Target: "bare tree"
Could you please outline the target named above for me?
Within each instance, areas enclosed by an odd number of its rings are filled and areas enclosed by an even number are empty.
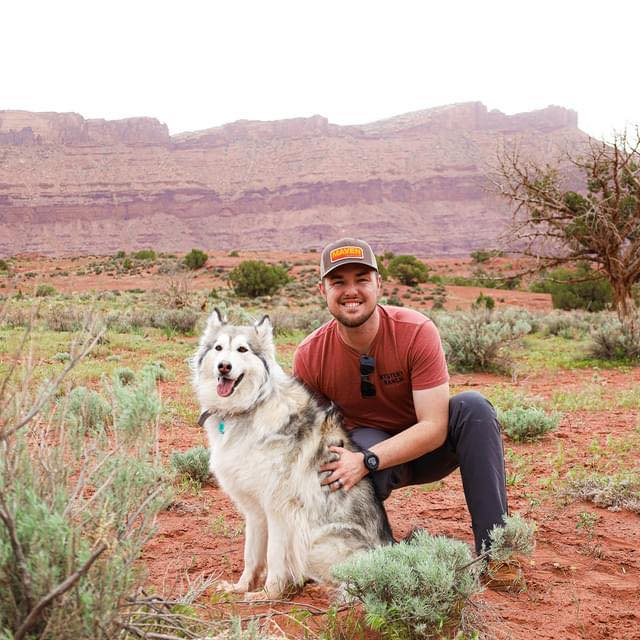
[[[622,324],[633,329],[636,321],[636,308],[631,289],[640,278],[640,129],[636,128],[634,141],[625,133],[616,135],[611,143],[591,139],[583,154],[567,154],[569,171],[560,171],[559,167],[523,160],[516,151],[501,153],[494,182],[499,193],[511,201],[514,206],[513,221],[508,233],[509,244],[520,254],[537,258],[537,270],[581,260],[589,262],[594,268],[594,277],[606,278],[612,286],[614,307]],[[579,175],[583,186],[576,191],[566,188],[567,176]]]

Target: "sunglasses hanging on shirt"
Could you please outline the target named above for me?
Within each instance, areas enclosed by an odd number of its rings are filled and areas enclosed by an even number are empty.
[[[361,397],[365,398],[376,397],[376,388],[374,383],[368,377],[373,374],[375,367],[375,357],[366,355],[360,355],[360,366],[361,388]]]

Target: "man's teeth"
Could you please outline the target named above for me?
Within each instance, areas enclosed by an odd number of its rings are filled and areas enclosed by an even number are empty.
[[[348,302],[344,303],[344,306],[354,308],[360,305],[360,302]]]

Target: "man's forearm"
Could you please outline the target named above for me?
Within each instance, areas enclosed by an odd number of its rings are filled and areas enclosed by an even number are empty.
[[[379,469],[383,469],[416,459],[442,446],[446,440],[447,432],[447,425],[441,425],[426,421],[422,421],[386,440],[375,445],[371,449],[378,457],[380,461]]]

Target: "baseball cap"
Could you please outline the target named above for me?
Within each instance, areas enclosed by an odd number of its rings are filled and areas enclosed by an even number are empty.
[[[375,255],[369,244],[362,240],[351,238],[343,238],[326,246],[322,252],[320,266],[320,278],[322,279],[335,269],[346,264],[361,264],[372,268],[377,271],[378,269]]]

